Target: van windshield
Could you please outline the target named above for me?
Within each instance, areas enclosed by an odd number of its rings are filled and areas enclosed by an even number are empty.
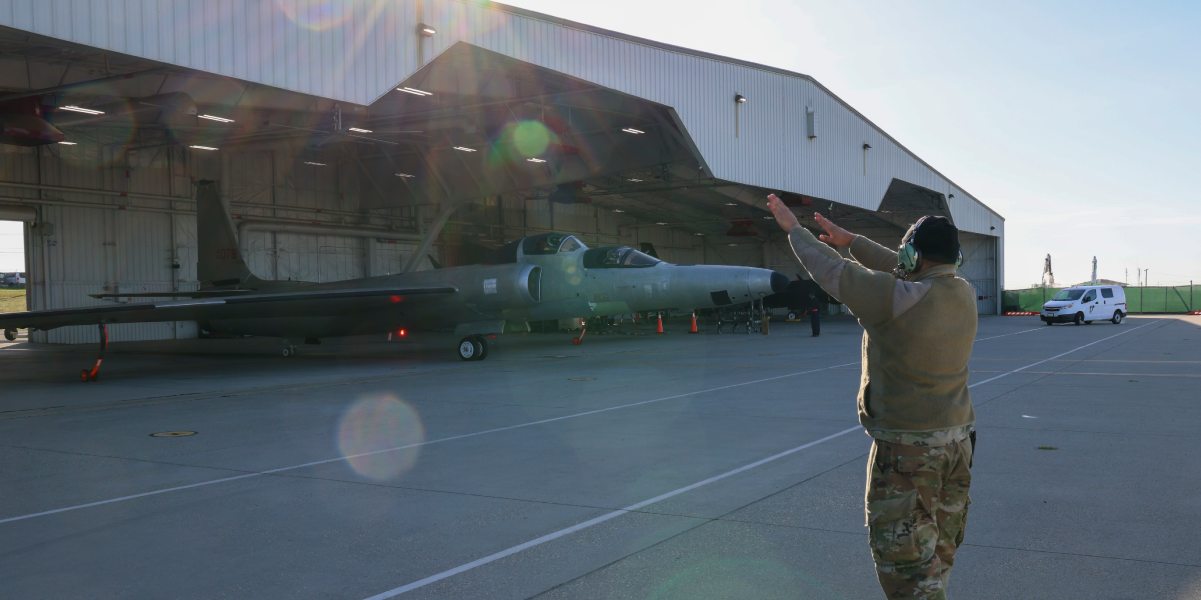
[[[1064,289],[1055,294],[1052,299],[1057,301],[1076,300],[1080,299],[1084,292],[1082,289]]]

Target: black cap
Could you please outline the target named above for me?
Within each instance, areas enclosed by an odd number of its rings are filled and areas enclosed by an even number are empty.
[[[958,230],[946,217],[931,215],[920,220],[912,239],[913,244],[923,257],[941,263],[953,264],[958,260],[960,249]]]

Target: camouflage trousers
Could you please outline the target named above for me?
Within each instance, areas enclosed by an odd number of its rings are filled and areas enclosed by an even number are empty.
[[[945,599],[947,585],[956,550],[963,541],[969,503],[971,442],[966,439],[941,446],[917,446],[874,440],[869,458],[865,505],[870,544],[880,584],[889,599]]]

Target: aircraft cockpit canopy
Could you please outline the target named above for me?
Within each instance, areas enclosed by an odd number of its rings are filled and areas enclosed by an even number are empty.
[[[576,237],[569,234],[551,232],[526,237],[509,243],[497,251],[494,256],[494,262],[498,264],[516,262],[518,258],[518,250],[520,249],[522,256],[549,255],[574,252],[588,247]]]
[[[587,249],[586,245],[573,235],[552,232],[526,237],[522,242],[522,250],[524,255],[546,255],[571,252],[581,249]]]
[[[591,249],[584,252],[583,263],[585,268],[592,269],[621,268],[642,268],[655,266],[661,262],[660,260],[627,246]]]

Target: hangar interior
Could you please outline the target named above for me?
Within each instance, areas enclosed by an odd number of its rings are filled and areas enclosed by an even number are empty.
[[[798,144],[827,178],[865,179],[845,193],[839,185],[796,186],[788,177],[750,177],[728,156],[710,149],[772,143],[770,114],[754,114],[753,86],[699,81],[696,86],[724,98],[719,126],[686,105],[628,92],[582,70],[553,69],[515,51],[507,54],[470,31],[547,27],[680,57],[685,51],[504,6],[451,1],[391,3],[412,63],[384,87],[350,98],[311,91],[339,87],[328,79],[308,85],[274,85],[269,76],[237,76],[156,57],[154,52],[122,52],[41,33],[51,26],[15,15],[0,30],[0,119],[38,113],[65,136],[55,144],[17,136],[0,145],[0,204],[25,220],[30,310],[96,304],[90,293],[185,291],[197,288],[194,186],[199,180],[217,180],[235,220],[243,253],[251,269],[262,278],[321,282],[488,261],[491,251],[520,236],[548,231],[571,232],[591,245],[651,245],[662,259],[676,263],[736,264],[799,272],[784,237],[764,208],[764,194],[775,190],[802,213],[819,209],[847,228],[893,247],[908,224],[922,214],[944,214],[960,224],[965,261],[962,273],[977,286],[981,314],[998,311],[1004,220],[930,169],[919,177],[908,172],[926,165],[827,91],[822,98],[842,111],[827,121],[817,101],[787,111],[800,124],[780,150]],[[110,329],[113,341],[195,337],[194,323],[121,324]],[[70,327],[31,335],[33,342],[94,342],[94,328]],[[687,57],[761,77],[765,68],[687,50]],[[805,76],[769,71],[767,77],[787,77],[824,92]],[[874,143],[905,160],[875,160]],[[843,117],[874,136],[844,130]]]

